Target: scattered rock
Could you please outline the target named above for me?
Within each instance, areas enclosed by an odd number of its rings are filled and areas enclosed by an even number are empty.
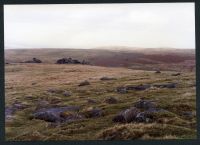
[[[124,94],[128,92],[129,90],[142,91],[150,88],[152,86],[148,84],[143,84],[139,85],[135,86],[137,85],[130,85],[122,87],[117,87],[117,89],[116,89],[118,93]]]
[[[157,74],[162,72],[159,70],[158,70],[154,73],[158,73]]]
[[[50,100],[50,104],[57,104],[63,101],[59,98],[57,97],[55,97]]]
[[[114,116],[112,120],[113,122],[117,122],[124,123],[126,122],[124,116],[122,114],[118,114]]]
[[[97,102],[95,100],[91,99],[87,99],[87,102],[90,104],[96,104]]]
[[[140,112],[137,108],[133,107],[130,108],[125,110],[120,112],[120,113],[115,116],[114,117],[112,120],[114,122],[129,123],[135,120],[136,117],[139,112],[140,114]]]
[[[25,99],[30,100],[32,100],[36,98],[32,96],[31,96],[25,96]]]
[[[38,119],[43,120],[49,122],[64,122],[73,121],[78,119],[82,119],[83,117],[76,114],[77,115],[68,114],[67,116],[65,112],[70,111],[77,111],[81,108],[77,106],[68,106],[66,107],[61,107],[53,108],[49,108],[41,109],[37,111],[32,115],[32,119],[35,118],[33,119]]]
[[[126,89],[129,90],[133,90],[140,91],[145,90],[151,87],[151,85],[147,84],[140,84],[142,85],[134,86],[126,86]]]
[[[36,85],[38,83],[34,82],[33,81],[32,85]]]
[[[71,93],[67,91],[64,91],[63,95],[66,97],[72,96],[71,95]]]
[[[151,113],[161,113],[168,112],[164,109],[160,108],[156,108],[152,107],[153,108],[149,108],[147,111]]]
[[[90,108],[86,109],[86,111],[84,111],[84,115],[88,118],[99,117],[103,115],[103,110],[99,108],[88,107]]]
[[[180,73],[174,73],[176,74],[172,74],[172,76],[178,76],[182,74]]]
[[[77,113],[67,112],[61,112],[60,114],[61,120],[67,122],[65,121],[69,122],[82,119],[85,118],[83,116]]]
[[[90,63],[84,60],[82,62],[83,66],[85,64],[90,64]]]
[[[36,109],[46,108],[47,107],[50,105],[48,101],[44,100],[39,100],[41,101],[38,101]]]
[[[6,120],[7,120],[11,119],[16,111],[23,110],[29,107],[29,105],[20,103],[19,102],[15,102],[12,106],[8,107],[5,108],[5,116]]]
[[[183,116],[188,119],[192,119],[194,117],[193,112],[189,111],[185,111],[187,112],[183,112],[182,115]]]
[[[16,110],[14,108],[10,107],[6,107],[5,110],[5,116],[6,120],[10,120],[13,116],[13,115]]]
[[[25,109],[29,107],[29,105],[18,103],[14,103],[13,105],[13,109],[14,108],[17,110],[21,110]]]
[[[131,122],[135,120],[137,115],[139,112],[140,111],[136,108],[135,107],[131,107],[131,108],[125,110],[122,114],[123,115],[125,120],[127,123]]]
[[[116,78],[107,77],[103,77],[99,79],[103,81],[112,80],[116,80]]]
[[[59,94],[65,92],[62,90],[51,88],[47,90],[47,92],[52,93]]]
[[[118,93],[123,94],[127,93],[128,91],[126,87],[117,87],[116,90]]]
[[[118,100],[117,99],[113,97],[108,97],[110,98],[105,99],[104,103],[105,102],[109,104],[114,104],[118,103]]]
[[[38,112],[33,115],[33,118],[43,120],[49,122],[60,122],[61,120],[59,116],[58,115],[58,114],[51,112],[46,111],[44,112]]]
[[[176,85],[178,84],[174,83],[164,83],[162,84],[157,84],[153,85],[154,87],[163,88],[176,88]]]
[[[151,108],[155,108],[156,107],[155,103],[154,103],[151,101],[140,99],[142,100],[140,100],[134,104],[135,107],[141,109],[145,109],[146,110]]]
[[[79,86],[83,86],[90,85],[90,84],[87,80],[82,82],[79,84]]]
[[[138,113],[135,119],[136,122],[142,122],[149,123],[153,122],[153,117],[154,119],[152,112],[145,111],[143,112]]]

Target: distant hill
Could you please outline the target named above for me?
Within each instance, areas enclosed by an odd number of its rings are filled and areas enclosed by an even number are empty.
[[[164,69],[175,68],[178,66],[179,69],[194,69],[195,65],[195,49],[173,49],[167,48],[163,49],[153,48],[149,49],[145,48],[140,48],[142,49],[137,48],[131,49],[127,47],[111,47],[110,49],[106,48],[108,47],[100,48],[101,47],[93,49],[60,49],[5,49],[5,61],[11,63],[17,63],[28,60],[32,59],[34,57],[41,59],[45,63],[55,63],[59,59],[65,57],[69,57],[80,60],[84,60],[89,61],[91,65],[103,66],[112,67],[125,67],[141,69],[150,69],[155,68]]]

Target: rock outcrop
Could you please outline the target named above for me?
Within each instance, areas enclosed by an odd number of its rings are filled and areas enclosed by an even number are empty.
[[[56,64],[90,64],[88,62],[84,60],[82,61],[76,60],[78,59],[66,58],[61,58],[63,59],[58,59],[56,62]]]
[[[31,60],[29,60],[22,63],[42,63],[42,61],[40,59],[34,58]]]

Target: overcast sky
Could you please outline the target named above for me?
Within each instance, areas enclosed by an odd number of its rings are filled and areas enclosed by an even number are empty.
[[[73,4],[51,5],[4,5],[4,20],[5,48],[91,48],[103,46],[122,46],[155,48],[162,47],[185,48],[195,48],[195,28],[194,3],[158,3],[151,4],[143,3],[139,4],[79,4],[71,5]]]

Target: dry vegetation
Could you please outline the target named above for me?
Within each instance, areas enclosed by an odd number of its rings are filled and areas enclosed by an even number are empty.
[[[63,65],[47,63],[35,64],[14,63],[16,64],[5,64],[5,104],[7,108],[18,102],[26,106],[18,110],[11,115],[9,119],[6,119],[6,140],[94,140],[111,140],[144,139],[192,139],[196,138],[196,82],[195,71],[184,71],[178,76],[171,76],[177,72],[171,71],[161,71],[161,73],[155,73],[155,71],[137,70],[119,67],[108,67],[85,65],[79,65],[65,64]],[[79,114],[84,113],[91,108],[99,108],[103,110],[103,115],[98,117],[90,118],[85,118],[71,122],[55,123],[47,122],[43,120],[33,119],[32,115],[37,109],[45,106],[44,100],[49,103],[46,107],[73,106],[80,106]],[[168,111],[164,113],[159,113],[155,115],[156,120],[151,123],[117,123],[112,121],[113,117],[122,110],[129,108],[141,98],[148,100],[154,100],[159,107]],[[123,94],[116,92],[117,87],[125,85],[134,85],[147,84],[166,83],[173,82],[177,83],[176,88],[151,88],[141,91],[133,91]],[[114,104],[107,104],[104,100],[109,97],[117,98],[118,102]],[[90,81],[90,85],[82,86],[77,86],[84,80]],[[104,76],[115,78],[107,81],[99,80]],[[63,95],[63,91],[71,92],[71,96],[67,96]],[[55,93],[48,92],[50,89],[59,90]],[[89,103],[88,98],[98,102],[96,103]],[[13,60],[23,59],[15,55]],[[188,115],[182,115],[186,112],[192,113]],[[8,54],[6,58],[8,59]],[[10,62],[12,57],[10,57]]]

